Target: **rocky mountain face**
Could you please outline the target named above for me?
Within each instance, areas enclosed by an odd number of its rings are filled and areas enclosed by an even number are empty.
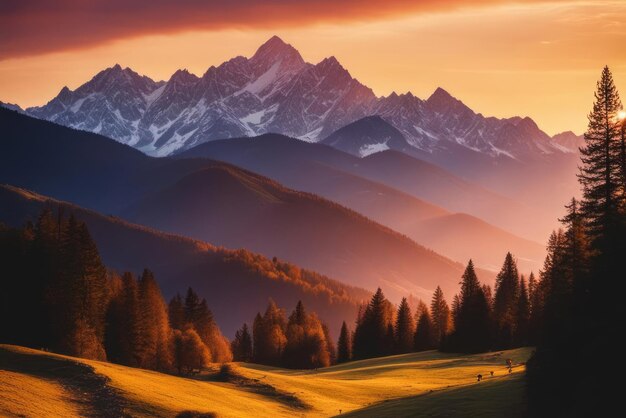
[[[498,119],[477,114],[440,87],[425,101],[409,93],[378,98],[372,90],[358,81],[332,56],[316,64],[306,63],[297,50],[275,36],[262,45],[251,58],[238,56],[216,67],[210,67],[201,78],[180,69],[167,81],[156,82],[129,69],[116,65],[99,73],[91,80],[72,92],[66,87],[45,106],[26,109],[30,115],[64,125],[105,135],[155,156],[170,155],[210,140],[257,135],[270,132],[279,133],[312,142],[321,141],[343,127],[368,116],[378,115],[404,136],[407,143],[417,150],[431,154],[448,153],[461,149],[493,157],[504,157],[519,160],[536,159],[549,154],[572,152],[570,141],[550,138],[529,118]],[[364,155],[384,148],[384,138],[369,138]]]

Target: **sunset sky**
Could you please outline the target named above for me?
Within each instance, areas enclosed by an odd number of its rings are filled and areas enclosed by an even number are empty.
[[[73,89],[88,80],[97,72],[116,63],[156,79],[167,79],[176,69],[185,68],[200,76],[211,65],[216,65],[236,55],[249,56],[272,35],[277,35],[298,49],[306,61],[315,63],[333,54],[352,75],[381,95],[410,91],[425,99],[439,85],[480,113],[502,117],[517,115],[533,117],[541,128],[552,134],[565,130],[584,131],[596,81],[604,64],[611,67],[618,87],[626,99],[626,0],[603,1],[479,0],[328,0],[308,1],[274,0],[257,1],[167,0],[99,0],[86,2],[78,0],[9,0],[0,2],[0,100],[18,104],[24,107],[45,104],[65,85]]]

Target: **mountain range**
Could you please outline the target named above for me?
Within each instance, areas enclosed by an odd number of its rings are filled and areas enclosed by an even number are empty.
[[[541,213],[462,179],[439,167],[393,150],[384,151],[362,158],[353,156],[323,144],[308,143],[277,134],[266,134],[252,138],[235,138],[208,142],[177,155],[177,159],[202,157],[227,162],[271,178],[290,188],[316,194],[359,212],[373,220],[389,227],[438,252],[461,262],[473,258],[477,265],[494,270],[498,268],[503,256],[502,249],[506,248],[517,254],[522,271],[538,270],[544,258],[544,246],[502,230],[529,229],[516,220],[531,217],[538,218]],[[439,234],[432,229],[435,224],[442,229]]]
[[[110,214],[172,233],[190,236],[218,246],[247,249],[294,263],[350,284],[372,290],[381,285],[393,299],[410,294],[427,298],[438,283],[449,294],[456,292],[463,265],[438,254],[396,232],[334,202],[309,194],[289,189],[269,179],[229,164],[204,158],[151,158],[130,147],[96,134],[71,129],[0,108],[0,120],[3,130],[0,140],[0,182],[73,203],[106,214]],[[482,271],[485,280],[493,280],[493,273]]]
[[[277,133],[313,142],[337,140],[341,128],[366,117],[377,115],[389,123],[396,131],[374,136],[354,149],[360,156],[399,145],[424,156],[431,156],[456,154],[465,159],[486,156],[492,159],[509,159],[517,161],[532,161],[556,155],[576,153],[577,135],[567,132],[551,138],[529,118],[516,117],[500,119],[476,113],[440,87],[425,101],[409,93],[377,97],[371,89],[357,80],[332,56],[316,64],[307,63],[295,48],[275,36],[264,43],[251,58],[238,56],[216,67],[212,66],[200,77],[180,69],[166,81],[156,81],[119,65],[103,70],[86,83],[74,90],[64,87],[57,96],[45,105],[26,109],[28,114],[64,125],[105,135],[155,156],[165,156],[210,140]]]

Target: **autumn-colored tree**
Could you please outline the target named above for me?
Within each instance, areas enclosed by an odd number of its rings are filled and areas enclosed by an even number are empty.
[[[151,271],[145,269],[139,281],[139,309],[138,332],[139,337],[138,342],[138,363],[139,367],[157,370],[169,370],[172,366],[172,355],[171,344],[172,332],[170,327],[166,304],[163,299],[158,285]]]
[[[130,272],[126,272],[122,277],[122,289],[120,295],[121,311],[119,325],[120,345],[121,349],[120,358],[120,363],[132,366],[138,366],[140,359],[140,348],[141,344],[140,339],[140,318],[141,320],[140,311],[141,307],[139,297],[139,286],[138,282]]]
[[[450,327],[450,322],[451,320],[450,311],[442,290],[438,285],[432,297],[431,306],[432,321],[434,337],[434,342],[437,347],[439,346],[444,338],[448,334]]]
[[[308,314],[305,310],[304,306],[300,300],[289,318],[286,331],[286,343],[283,355],[283,363],[286,367],[299,369],[325,367],[330,365],[330,358],[323,328],[321,323],[315,314]]]
[[[321,324],[325,340],[326,340],[326,349],[329,355],[330,366],[331,365],[337,364],[337,350],[331,336],[330,331],[326,323],[322,322]]]
[[[256,363],[272,365],[280,365],[287,340],[285,334],[287,326],[284,311],[276,306],[275,302],[271,300],[270,301],[264,315],[257,314],[253,326],[253,342],[254,360]]]
[[[60,221],[59,232],[61,236],[61,249],[56,272],[47,289],[47,299],[50,304],[50,322],[52,326],[52,335],[57,349],[66,354],[88,358],[105,359],[103,345],[106,309],[108,302],[108,291],[106,270],[100,259],[98,251],[84,223],[80,222],[72,215],[64,228]],[[89,342],[90,348],[83,349],[88,346],[79,342]],[[94,353],[99,353],[98,357],[93,357]]]
[[[186,326],[184,330],[173,330],[173,363],[179,374],[182,374],[183,372],[190,373],[194,370],[199,370],[206,366],[211,360],[211,356],[209,351],[195,330],[190,326]]]

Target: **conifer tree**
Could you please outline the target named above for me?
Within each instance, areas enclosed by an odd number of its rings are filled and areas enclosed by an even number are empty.
[[[97,248],[90,235],[85,224],[78,221],[72,214],[69,219],[62,238],[62,267],[59,271],[56,282],[49,287],[49,294],[54,306],[53,311],[57,346],[62,352],[79,357],[94,358],[101,360],[105,358],[103,345],[106,308],[108,302],[106,270],[100,259]]]
[[[432,320],[433,326],[434,342],[436,346],[440,345],[443,339],[448,333],[450,326],[450,311],[442,290],[438,285],[432,297],[431,306]]]
[[[460,314],[461,302],[460,295],[458,294],[454,296],[451,308],[452,324],[452,328],[455,329],[456,325],[460,323]]]
[[[533,272],[530,272],[528,287],[530,306],[529,335],[529,344],[533,345],[537,343],[540,333],[543,309],[544,294],[545,294],[543,283],[537,280]]]
[[[140,348],[141,344],[140,339],[140,315],[139,286],[137,281],[131,272],[125,272],[122,277],[122,288],[119,296],[120,300],[121,310],[119,326],[120,344],[121,351],[119,359],[119,363],[135,367],[138,366],[140,359]]]
[[[396,352],[402,354],[411,352],[413,348],[413,344],[415,329],[415,325],[407,299],[403,298],[399,306],[396,317],[395,330],[395,340]]]
[[[172,368],[172,350],[171,352],[172,335],[166,305],[163,299],[158,285],[151,271],[145,269],[139,281],[139,320],[138,332],[139,336],[138,363],[139,367],[150,369],[166,371]]]
[[[493,303],[493,313],[496,324],[496,345],[500,348],[510,348],[512,345],[516,322],[517,297],[519,289],[519,276],[516,263],[509,251],[506,256],[502,267],[496,278],[495,296]]]
[[[266,356],[264,351],[266,347],[265,339],[266,339],[264,328],[264,323],[263,318],[260,312],[258,312],[253,320],[253,324],[252,328],[253,332],[253,361],[257,363],[262,364],[263,360]]]
[[[201,308],[200,305],[201,302],[199,297],[195,291],[189,286],[185,298],[184,308],[185,318],[185,322],[193,324],[197,323],[201,320],[200,316],[203,314],[200,311]]]
[[[487,305],[491,308],[489,309],[493,309],[494,301],[493,293],[490,285],[486,284],[483,284],[482,287],[483,294],[487,303]]]
[[[241,329],[237,331],[235,337],[232,342],[231,347],[232,347],[233,357],[235,361],[246,362],[251,362],[253,355],[252,338],[249,331],[248,325],[244,323]]]
[[[462,277],[461,288],[461,293],[455,318],[454,331],[448,340],[445,349],[449,351],[478,352],[486,351],[491,345],[491,337],[490,308],[485,297],[482,287],[476,275],[472,260],[470,260]]]
[[[589,280],[589,264],[591,256],[590,245],[584,218],[580,208],[579,202],[573,197],[569,204],[565,206],[567,211],[565,216],[560,220],[566,229],[563,237],[565,241],[564,262],[568,267],[568,276],[567,280],[570,281],[573,288],[573,296],[577,305],[582,306],[589,303],[587,299],[591,289],[592,284]]]
[[[123,280],[116,274],[111,274],[109,278],[109,301],[106,314],[106,323],[104,343],[108,362],[120,363],[122,354],[122,343],[124,336],[121,331],[123,319],[123,306],[121,298],[123,290]]]
[[[582,164],[580,168],[579,180],[582,186],[584,198],[582,204],[582,209],[589,225],[591,235],[596,240],[603,240],[596,245],[603,250],[609,250],[617,238],[619,222],[618,210],[619,204],[619,186],[621,182],[619,171],[619,152],[620,128],[616,122],[618,112],[621,108],[621,102],[609,68],[605,67],[595,93],[595,100],[592,111],[588,117],[589,123],[585,136],[585,146],[580,149]]]
[[[335,345],[330,334],[330,331],[326,323],[321,322],[324,338],[326,341],[326,350],[329,355],[329,365],[337,364],[337,350]]]
[[[361,359],[387,355],[390,351],[389,330],[391,326],[391,333],[393,336],[393,319],[391,305],[384,295],[379,287],[363,312],[361,320],[357,324],[354,336],[353,347],[353,359]]]
[[[431,317],[428,309],[424,303],[423,309],[419,309],[421,313],[417,325],[414,338],[414,351],[420,351],[429,350],[435,348],[435,334]]]
[[[529,342],[530,312],[530,301],[525,278],[521,275],[519,287],[519,294],[517,300],[516,317],[515,334],[514,343],[518,346],[526,346]]]
[[[623,325],[624,305],[623,256],[626,252],[626,216],[623,205],[625,195],[620,182],[620,141],[615,117],[621,105],[610,71],[606,66],[599,81],[581,155],[582,162],[579,178],[583,191],[583,199],[580,205],[574,200],[567,207],[567,214],[563,221],[566,231],[551,234],[547,255],[541,274],[542,309],[537,349],[527,364],[529,411],[533,416],[608,416],[621,407],[619,389],[598,383],[610,380],[617,372],[615,359],[621,355],[614,338],[615,332]],[[575,364],[593,364],[593,367],[571,367]]]
[[[254,352],[255,357],[254,361],[261,364],[276,365],[280,365],[287,341],[285,334],[287,326],[283,310],[277,307],[271,299],[262,318],[259,313],[254,321],[253,330]]]
[[[168,307],[168,312],[170,324],[171,328],[181,330],[184,326],[186,322],[185,317],[185,310],[182,297],[178,292],[170,301]]]
[[[339,337],[337,345],[337,363],[344,363],[350,361],[351,359],[352,344],[350,332],[348,330],[347,325],[345,321],[343,321],[341,328]]]
[[[310,368],[325,367],[330,365],[330,355],[325,337],[323,326],[315,314],[309,314],[305,311],[304,306],[300,300],[289,318],[286,331],[286,342],[283,355],[284,365],[291,368]]]
[[[206,300],[203,298],[198,306],[196,321],[193,326],[211,353],[212,362],[227,362],[232,361],[232,353],[229,341],[222,334],[215,320],[211,311],[208,307]]]

